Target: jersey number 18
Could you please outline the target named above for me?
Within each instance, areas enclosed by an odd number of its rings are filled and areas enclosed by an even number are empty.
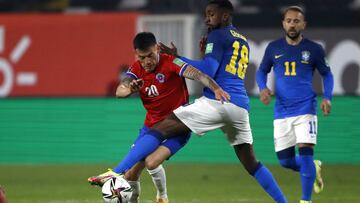
[[[237,73],[237,76],[242,79],[246,78],[245,77],[245,74],[248,66],[249,58],[248,53],[248,49],[245,45],[241,46],[240,55],[240,59],[238,59],[239,53],[240,43],[237,41],[235,41],[232,46],[233,46],[234,50],[230,60],[229,64],[226,65],[225,71],[230,73],[234,75]]]

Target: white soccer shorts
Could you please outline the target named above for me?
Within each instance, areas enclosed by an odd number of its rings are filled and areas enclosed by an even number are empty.
[[[252,144],[253,140],[249,120],[248,111],[231,103],[227,102],[223,104],[219,101],[207,98],[203,96],[202,98],[196,99],[194,103],[184,106],[182,106],[174,110],[175,115],[188,127],[195,133],[201,136],[205,133],[212,130],[219,128],[226,134],[228,140],[231,145],[236,145],[246,143]]]
[[[317,115],[305,114],[307,115],[303,115],[292,117],[281,119],[275,119],[273,123],[274,127],[274,139],[275,151],[277,152],[282,150],[296,145],[297,144],[301,143],[316,144],[317,140]]]

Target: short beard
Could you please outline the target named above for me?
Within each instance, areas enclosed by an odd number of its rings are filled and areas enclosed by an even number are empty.
[[[302,33],[298,32],[294,35],[292,36],[287,32],[286,34],[289,39],[290,37],[290,39],[295,41],[295,40],[299,38],[301,34]]]

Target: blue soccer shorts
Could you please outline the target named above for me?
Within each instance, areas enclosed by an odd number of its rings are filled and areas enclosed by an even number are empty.
[[[173,155],[183,147],[185,146],[189,139],[191,135],[191,131],[189,134],[183,135],[178,136],[167,139],[162,142],[161,145],[164,146],[170,150],[171,154],[171,156]],[[139,134],[136,140],[134,141],[133,146],[136,145],[137,141],[147,133],[150,129],[150,128],[144,126],[139,130]]]

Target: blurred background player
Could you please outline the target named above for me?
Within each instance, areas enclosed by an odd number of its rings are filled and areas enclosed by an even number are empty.
[[[270,103],[272,93],[267,86],[267,75],[273,66],[275,78],[275,88],[276,98],[274,118],[274,136],[275,150],[280,163],[283,167],[298,171],[300,174],[302,189],[302,196],[301,203],[306,203],[311,202],[312,190],[314,186],[314,192],[319,193],[323,188],[323,182],[320,173],[321,162],[317,160],[313,161],[314,149],[317,139],[317,124],[316,107],[317,103],[315,94],[312,87],[313,75],[316,68],[323,79],[324,93],[324,97],[321,103],[321,108],[325,116],[329,115],[331,109],[331,105],[330,101],[332,97],[333,83],[333,76],[328,65],[323,48],[318,44],[310,40],[303,37],[302,33],[306,25],[304,12],[302,8],[297,6],[290,6],[284,11],[283,18],[283,26],[286,36],[270,43],[267,47],[261,64],[257,72],[257,83],[260,89],[260,100],[266,105]],[[299,155],[295,155],[295,146],[298,145]]]
[[[0,184],[0,203],[7,203],[6,197],[5,196],[5,192],[2,186]]]
[[[131,149],[129,153],[119,166],[119,172],[123,173],[148,154],[155,150],[160,143],[164,140],[175,135],[183,135],[192,131],[198,135],[202,135],[209,131],[220,128],[226,135],[229,142],[234,148],[236,154],[248,173],[252,175],[269,195],[277,202],[287,202],[270,171],[266,167],[256,160],[252,145],[253,140],[248,116],[249,100],[244,85],[244,79],[249,60],[249,47],[246,38],[239,34],[236,28],[232,26],[232,19],[233,5],[228,1],[215,0],[209,2],[206,8],[206,23],[209,29],[204,59],[200,61],[195,61],[182,57],[180,58],[190,64],[198,68],[213,78],[225,91],[229,92],[231,99],[229,102],[217,101],[219,98],[213,88],[205,87],[204,91],[204,95],[193,103],[186,106],[182,106],[178,108],[164,120],[155,125],[147,132],[145,136],[138,140],[137,145]],[[163,51],[177,56],[176,47],[169,48],[162,44]],[[184,76],[190,72],[185,70]]]
[[[123,81],[118,87],[116,93],[116,97],[127,97],[135,92],[139,92],[140,97],[147,112],[144,126],[140,131],[139,135],[133,146],[136,147],[139,141],[150,129],[154,125],[163,119],[176,108],[187,103],[189,97],[183,74],[193,80],[192,74],[197,73],[197,79],[201,80],[206,87],[217,88],[221,95],[226,94],[210,78],[177,58],[166,54],[159,54],[159,49],[154,34],[147,32],[143,32],[136,35],[134,39],[134,47],[136,55],[138,59],[131,67]],[[157,198],[157,203],[164,203],[169,201],[166,192],[166,181],[165,172],[161,164],[165,160],[174,154],[188,142],[191,132],[184,132],[184,134],[165,140],[161,144],[153,153],[146,157],[145,163],[140,159],[136,165],[128,168],[125,177],[129,182],[135,191],[133,193],[132,201],[137,203],[140,190],[139,178],[142,170],[146,166],[150,175],[151,175],[158,191]],[[111,176],[122,172],[120,163],[117,167],[99,176],[91,177],[87,180],[92,184],[97,185],[101,185]]]

